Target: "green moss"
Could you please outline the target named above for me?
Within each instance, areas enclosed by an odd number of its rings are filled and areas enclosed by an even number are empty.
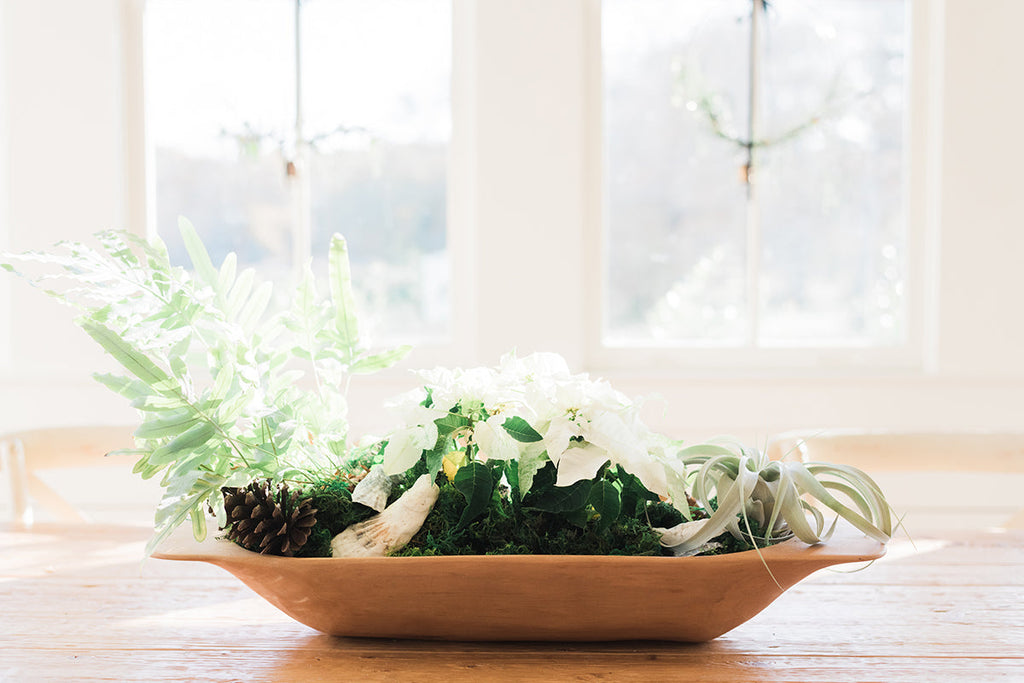
[[[458,523],[466,504],[465,499],[454,486],[443,481],[436,504],[420,530],[407,546],[394,554],[399,556],[543,554],[586,555],[661,555],[663,551],[658,536],[642,517],[624,517],[612,523],[608,529],[600,529],[596,519],[588,519],[581,528],[562,515],[523,508],[515,509],[507,497],[498,497],[485,513],[464,527],[459,527]]]
[[[667,555],[652,527],[669,528],[684,521],[683,515],[670,504],[641,498],[632,503],[605,529],[590,506],[568,513],[553,513],[531,508],[525,503],[515,502],[515,494],[506,487],[497,488],[487,509],[463,527],[459,523],[466,506],[466,497],[439,472],[435,481],[440,489],[438,499],[420,530],[406,546],[395,552],[395,556],[491,555],[541,554],[546,555]],[[317,523],[299,555],[306,557],[330,557],[330,540],[349,526],[377,513],[351,500],[353,485],[341,478],[315,482],[303,491],[317,510]],[[407,490],[427,471],[422,462],[396,481],[389,497],[389,505]],[[744,551],[754,546],[747,541],[736,539],[727,533],[715,539],[724,545],[712,554]],[[694,508],[690,511],[695,519],[708,516],[704,509]]]
[[[316,511],[316,523],[307,542],[300,551],[300,556],[311,557],[330,557],[330,543],[333,537],[350,525],[374,515],[375,511],[358,503],[353,503],[351,498],[353,485],[344,479],[327,479],[308,486],[303,490],[302,496],[308,498]]]
[[[332,554],[330,546],[333,536],[329,530],[325,526],[318,524],[313,528],[307,541],[299,550],[296,554],[297,557],[328,557]]]
[[[651,527],[670,528],[686,521],[685,517],[674,507],[666,503],[659,502],[649,504],[646,509],[646,514]],[[696,519],[703,515],[695,514]]]

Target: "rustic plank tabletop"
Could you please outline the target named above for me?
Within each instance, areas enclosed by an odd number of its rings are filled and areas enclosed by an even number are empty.
[[[961,533],[894,541],[887,557],[861,572],[823,570],[793,588],[753,620],[711,642],[697,645],[659,642],[579,643],[470,643],[349,639],[325,636],[292,621],[221,569],[200,563],[141,560],[147,529],[90,525],[37,525],[29,532],[0,526],[0,681],[189,680],[526,680],[855,681],[1024,680],[1024,532]]]

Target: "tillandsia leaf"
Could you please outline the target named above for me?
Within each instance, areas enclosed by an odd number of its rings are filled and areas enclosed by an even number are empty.
[[[797,485],[805,492],[819,501],[842,517],[868,536],[882,543],[886,543],[890,540],[892,531],[891,517],[887,508],[880,505],[876,506],[881,517],[874,519],[868,519],[834,498],[822,484],[802,463],[786,463]],[[818,469],[820,475],[822,471],[820,465]]]
[[[359,335],[354,296],[351,281],[351,274],[347,243],[341,235],[335,234],[331,240],[329,255],[329,272],[331,297],[335,312],[335,325],[342,344],[342,350],[348,359],[352,359],[355,355],[359,342]]]
[[[746,469],[742,462],[738,470],[740,475],[734,480],[726,473],[715,483],[714,488],[718,494],[718,507],[696,535],[692,536],[683,546],[671,548],[677,554],[685,554],[694,549],[698,548],[736,524],[737,516],[743,513],[745,503],[757,479],[757,474]],[[705,507],[710,505],[708,500],[704,500]],[[727,488],[722,485],[723,481],[728,483]]]
[[[815,522],[814,527],[809,523],[805,514],[805,508],[797,493],[797,489],[790,481],[780,488],[780,494],[776,501],[776,508],[773,514],[777,513],[786,523],[790,531],[803,542],[809,544],[814,544],[822,541],[823,525],[823,519],[820,515],[815,515]]]
[[[891,536],[892,530],[892,518],[891,509],[880,488],[869,475],[857,468],[847,465],[823,463],[805,463],[805,467],[809,473],[818,478],[827,477],[834,477],[849,484],[857,491],[858,496],[850,496],[860,508],[865,516],[873,521],[877,520],[882,531]],[[823,483],[829,481],[825,479]]]
[[[685,471],[680,471],[671,465],[666,465],[665,469],[667,486],[671,503],[675,509],[681,513],[687,521],[692,521],[693,518],[688,499],[688,490],[687,477]]]

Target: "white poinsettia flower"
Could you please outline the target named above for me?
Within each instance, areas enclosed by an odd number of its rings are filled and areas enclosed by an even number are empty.
[[[431,421],[426,424],[408,427],[392,433],[384,450],[382,466],[385,474],[392,475],[399,474],[414,466],[419,459],[423,450],[432,448],[436,442],[438,434],[436,425]]]
[[[433,406],[427,407],[422,405],[426,398],[426,392],[422,387],[404,393],[385,403],[385,407],[394,413],[400,428],[420,425],[433,424],[433,421],[447,412]]]
[[[437,412],[426,408],[422,405],[426,398],[426,391],[421,387],[406,392],[385,402],[383,407],[395,413],[402,424],[407,424],[430,412]]]
[[[426,385],[431,390],[432,407],[445,413],[460,405],[460,412],[467,415],[508,399],[507,391],[498,379],[497,373],[491,368],[480,368],[447,370],[443,368],[436,369],[419,373]]]
[[[505,415],[499,413],[484,421],[478,422],[474,428],[474,440],[485,458],[491,460],[510,460],[519,458],[524,445],[512,437],[503,427],[504,422],[509,418]]]
[[[545,419],[538,422],[548,455],[558,469],[557,485],[566,486],[582,479],[593,478],[604,462],[611,461],[638,477],[648,490],[666,496],[668,488],[663,464],[647,450],[650,432],[640,421],[635,408],[628,398],[612,388],[607,382],[590,380],[586,375],[576,375],[555,384],[548,397],[549,401],[542,413]]]
[[[567,364],[563,357],[558,354],[550,352],[537,352],[523,358],[519,358],[512,352],[502,357],[499,366],[499,373],[518,383],[525,383],[548,380],[565,380],[570,378],[570,372]]]
[[[579,481],[594,478],[602,465],[611,458],[609,453],[604,449],[589,443],[574,442],[571,446],[560,454],[556,462],[557,472],[555,486],[568,486]]]
[[[636,475],[650,491],[667,496],[670,477],[666,475],[665,453],[639,419],[636,405],[604,380],[591,380],[587,374],[571,374],[563,357],[553,353],[535,353],[519,359],[514,353],[504,356],[497,368],[448,369],[438,368],[418,373],[433,399],[429,410],[421,405],[427,395],[425,390],[408,394],[397,404],[403,413],[405,428],[395,433],[385,452],[387,471],[414,464],[422,449],[434,447],[437,431],[432,421],[455,409],[475,421],[472,437],[483,459],[520,460],[521,470],[532,473],[548,458],[557,465],[557,484],[564,487],[582,479],[592,479],[607,460]],[[541,435],[541,442],[522,444],[503,427],[510,417],[522,418]],[[530,465],[522,468],[524,458]]]
[[[388,475],[402,473],[413,466],[419,458],[423,450],[432,448],[438,437],[437,427],[434,421],[443,413],[437,409],[424,407],[422,404],[426,397],[425,389],[419,388],[405,393],[386,403],[386,407],[394,411],[397,415],[401,426],[389,435],[383,456],[383,468]]]

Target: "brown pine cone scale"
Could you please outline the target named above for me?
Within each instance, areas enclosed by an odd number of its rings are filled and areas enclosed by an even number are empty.
[[[225,527],[227,538],[247,549],[264,554],[292,556],[305,544],[316,522],[316,510],[308,500],[299,500],[299,492],[289,492],[287,485],[280,485],[276,489],[268,479],[254,481],[245,487],[223,487],[222,491],[228,521]]]

